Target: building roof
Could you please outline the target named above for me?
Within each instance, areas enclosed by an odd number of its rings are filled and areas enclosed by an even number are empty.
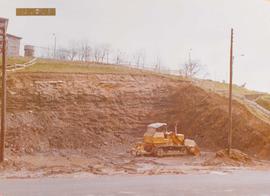
[[[8,34],[7,33],[7,37],[12,37],[16,39],[22,39],[22,38],[14,35]]]
[[[0,21],[7,21],[9,19],[1,17],[0,16]]]
[[[6,18],[4,18],[0,17],[0,23],[8,23],[8,19]]]

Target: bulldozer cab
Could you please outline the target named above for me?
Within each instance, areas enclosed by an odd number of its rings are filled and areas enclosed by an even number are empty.
[[[154,143],[154,138],[165,138],[165,133],[167,130],[167,124],[165,123],[152,123],[147,126],[147,130],[144,135],[144,142],[147,143]]]
[[[157,132],[161,132],[165,133],[167,130],[167,124],[165,123],[151,123],[153,124],[149,124],[147,127],[147,132],[153,132],[151,133]]]

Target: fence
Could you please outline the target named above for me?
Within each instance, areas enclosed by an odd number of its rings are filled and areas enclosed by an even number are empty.
[[[34,65],[36,62],[37,58],[35,58],[33,59],[28,62],[21,64],[16,64],[7,66],[7,71],[15,71],[19,70],[24,69],[27,67]]]

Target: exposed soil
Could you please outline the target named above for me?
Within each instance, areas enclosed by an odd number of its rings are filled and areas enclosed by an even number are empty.
[[[252,166],[256,165],[255,161],[250,157],[246,154],[236,149],[231,149],[231,153],[229,155],[228,149],[224,149],[217,152],[215,157],[213,157],[204,162],[203,166],[204,165],[221,165],[225,166],[223,165],[229,166],[227,165],[236,166]]]
[[[128,151],[135,142],[141,139],[147,124],[154,122],[167,122],[172,130],[177,122],[181,133],[196,141],[203,150],[214,151],[225,148],[227,143],[228,115],[227,109],[228,101],[223,97],[216,94],[207,92],[193,85],[189,81],[171,79],[166,77],[151,75],[101,74],[72,74],[50,73],[15,73],[8,76],[8,129],[6,135],[6,143],[8,158],[18,164],[23,164],[25,169],[34,169],[51,168],[48,166],[51,162],[54,168],[69,168],[72,173],[77,167],[89,171],[98,171],[98,166],[110,168],[119,161],[125,162],[134,160]],[[254,157],[266,159],[270,159],[270,125],[256,118],[242,105],[234,100],[233,105],[233,146]]]

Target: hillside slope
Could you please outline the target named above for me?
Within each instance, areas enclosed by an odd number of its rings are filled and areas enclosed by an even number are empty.
[[[15,73],[9,75],[8,84],[8,118],[7,147],[16,154],[28,153],[53,152],[60,150],[67,150],[76,151],[98,157],[107,157],[119,153],[125,153],[144,132],[147,124],[158,121],[168,122],[172,130],[176,122],[178,122],[180,131],[189,137],[194,138],[203,149],[216,150],[225,147],[227,142],[228,115],[227,110],[227,99],[216,94],[207,92],[187,81],[177,80],[155,75],[133,74],[127,74],[121,73],[117,74],[61,73]],[[237,102],[233,102],[233,120],[233,146],[253,155],[268,159],[270,154],[270,126],[254,116],[243,106]]]

